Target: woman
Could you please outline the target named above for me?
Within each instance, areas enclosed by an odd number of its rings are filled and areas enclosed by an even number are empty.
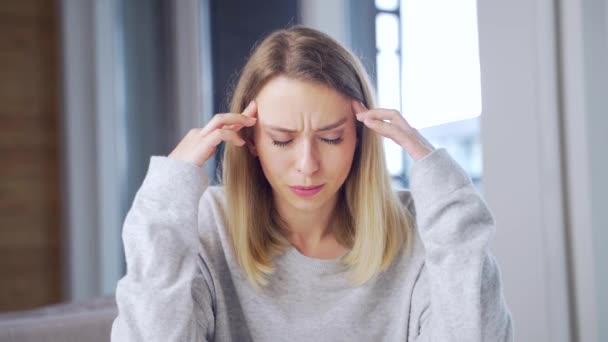
[[[112,340],[151,341],[507,341],[512,339],[511,319],[502,294],[498,268],[487,247],[494,228],[493,218],[464,172],[443,149],[434,149],[396,110],[374,109],[371,85],[359,61],[335,41],[316,30],[299,27],[274,32],[257,46],[244,68],[232,98],[231,113],[218,114],[202,129],[192,129],[168,157],[152,156],[147,175],[125,220],[123,234],[128,274],[118,283],[116,294],[119,312],[112,329]],[[401,146],[415,161],[411,174],[411,192],[393,193],[385,164],[382,137],[388,137]],[[223,166],[223,186],[207,188],[207,177],[201,167],[221,142],[226,142]]]

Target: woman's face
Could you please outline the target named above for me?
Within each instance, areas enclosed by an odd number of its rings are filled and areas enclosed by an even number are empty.
[[[275,199],[282,206],[286,205],[298,210],[315,210],[327,205],[333,205],[338,191],[349,174],[356,145],[356,122],[351,105],[351,100],[329,87],[282,77],[277,77],[268,82],[262,89],[256,99],[258,111],[258,122],[254,129],[254,146],[252,150],[259,158],[264,174],[272,187]]]

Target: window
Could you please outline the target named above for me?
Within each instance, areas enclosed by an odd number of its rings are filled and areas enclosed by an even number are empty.
[[[454,2],[447,0],[376,0],[376,32],[378,96],[379,107],[398,109],[412,126],[416,128],[437,147],[445,147],[450,153],[465,169],[479,187],[481,180],[481,148],[479,136],[479,117],[481,113],[481,91],[477,33],[476,0]],[[386,139],[387,165],[397,187],[408,187],[409,166],[413,162],[400,147]]]

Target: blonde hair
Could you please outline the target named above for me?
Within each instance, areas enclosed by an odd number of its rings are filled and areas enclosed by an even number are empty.
[[[340,191],[338,204],[335,210],[334,221],[339,228],[334,232],[337,241],[351,250],[342,259],[343,263],[349,266],[352,283],[357,286],[363,284],[388,268],[401,249],[410,239],[411,219],[391,187],[391,180],[386,168],[382,138],[357,121],[358,140],[350,172]],[[362,102],[369,108],[374,108],[373,91],[368,76],[359,60],[352,54],[329,36],[313,29],[298,26],[287,29],[276,31],[259,43],[246,63],[232,96],[230,112],[241,113],[269,80],[280,75],[293,79],[327,86],[344,95]],[[266,276],[274,271],[273,258],[284,251],[290,243],[279,233],[282,222],[273,207],[272,190],[263,173],[259,160],[245,148],[225,144],[222,179],[225,187],[227,202],[228,230],[236,258],[249,281],[256,289],[268,283]],[[252,127],[241,130],[242,136],[252,139]]]

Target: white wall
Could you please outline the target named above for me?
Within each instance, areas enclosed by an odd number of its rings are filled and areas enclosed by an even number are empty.
[[[478,1],[483,109],[481,129],[484,153],[484,187],[488,201],[494,212],[499,226],[494,248],[501,264],[507,298],[514,315],[517,341],[608,341],[608,295],[608,276],[605,264],[608,259],[608,179],[608,134],[608,65],[606,0],[561,0],[556,2],[545,0],[515,0],[510,2]]]
[[[590,91],[588,98],[590,104],[588,113],[589,117],[591,156],[592,211],[594,263],[595,268],[598,315],[599,341],[608,341],[608,185],[608,1],[590,1],[589,14],[592,18],[587,19],[586,24],[594,27],[587,30],[591,36],[588,41],[585,50],[588,55],[586,73]]]
[[[556,10],[551,0],[513,0],[508,2],[496,1],[478,1],[478,12],[483,114],[481,120],[485,196],[497,220],[497,233],[494,239],[493,247],[502,271],[505,294],[513,316],[517,341],[569,341],[571,335],[567,268],[566,225],[563,210],[565,205],[561,166],[559,90],[558,86],[555,21]]]
[[[608,17],[606,0],[564,0],[561,4],[560,22],[563,34],[561,39],[562,47],[561,52],[563,57],[562,72],[564,83],[563,91],[565,152],[567,157],[567,180],[570,206],[568,212],[572,251],[574,309],[577,314],[576,325],[581,341],[608,341],[608,276],[605,264],[608,260],[608,209],[608,178],[608,153],[606,149],[608,145],[608,101],[606,90],[608,86]]]

